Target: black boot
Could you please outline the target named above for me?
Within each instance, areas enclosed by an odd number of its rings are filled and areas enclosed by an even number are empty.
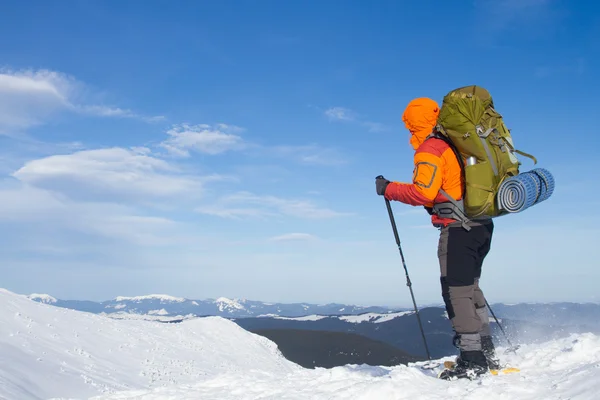
[[[440,379],[451,380],[465,378],[472,379],[480,375],[485,374],[488,370],[488,366],[486,358],[483,351],[461,351],[456,364],[453,369],[447,369],[441,372],[439,376]]]
[[[489,369],[496,370],[501,369],[501,366],[499,360],[496,355],[495,351],[495,347],[491,336],[482,336],[481,338],[482,350],[486,358]]]

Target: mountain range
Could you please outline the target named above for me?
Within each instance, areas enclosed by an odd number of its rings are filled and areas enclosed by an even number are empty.
[[[218,316],[229,319],[248,331],[260,334],[269,333],[274,341],[283,346],[299,338],[299,331],[330,332],[357,334],[371,340],[390,345],[416,357],[425,357],[426,353],[415,312],[411,310],[374,306],[369,307],[339,304],[328,304],[322,305],[306,303],[287,304],[223,298],[199,300],[194,300],[164,295],[151,295],[132,297],[119,297],[103,302],[60,300],[48,295],[33,294],[28,296],[32,300],[60,307],[106,315],[115,319],[141,319],[175,323],[203,316]],[[492,308],[501,325],[497,324],[493,318],[491,324],[497,343],[503,345],[507,344],[505,333],[512,344],[538,342],[577,333],[588,332],[600,333],[600,304],[590,303],[540,303],[494,304]],[[443,306],[425,307],[419,310],[431,356],[437,358],[457,353],[452,343],[453,332]]]
[[[146,315],[173,316],[219,316],[227,318],[240,318],[278,315],[277,316],[297,317],[314,314],[321,315],[352,315],[372,312],[377,313],[387,313],[393,311],[403,311],[377,306],[369,307],[353,305],[335,304],[337,303],[325,304],[293,303],[292,304],[272,303],[242,299],[231,299],[223,297],[213,299],[195,300],[159,294],[130,297],[119,296],[113,299],[99,302],[80,300],[61,300],[47,294],[32,294],[27,296],[32,300],[65,308],[95,313],[122,313]]]

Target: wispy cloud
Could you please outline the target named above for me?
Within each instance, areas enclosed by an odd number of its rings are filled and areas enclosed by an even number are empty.
[[[42,246],[46,243],[51,243],[61,235],[69,235],[71,244],[77,241],[77,235],[90,235],[110,241],[124,241],[131,244],[149,246],[173,244],[173,239],[181,237],[181,228],[177,222],[167,218],[143,215],[140,211],[126,205],[107,202],[85,202],[72,200],[59,193],[25,184],[19,184],[10,188],[0,187],[0,223],[17,223],[20,230],[30,227],[30,237],[33,247]],[[47,237],[41,232],[52,232],[52,237]],[[37,236],[37,240],[31,239]]]
[[[315,144],[299,146],[289,146],[285,145],[281,146],[275,146],[267,149],[267,151],[277,156],[295,160],[303,164],[329,166],[346,164],[348,161],[337,149],[323,147]]]
[[[309,241],[316,240],[319,238],[316,236],[311,234],[305,233],[287,233],[289,234],[285,234],[269,238],[269,241],[277,242],[296,241]]]
[[[154,197],[162,198],[184,194],[190,196],[194,193],[199,193],[202,186],[202,180],[197,177],[187,176],[175,166],[164,160],[151,156],[149,149],[143,147],[132,149],[115,147],[105,149],[85,150],[66,155],[57,155],[29,161],[11,175],[26,184],[62,193],[70,197],[85,198],[106,198],[119,199],[137,197],[143,198]]]
[[[305,219],[326,219],[349,215],[351,214],[334,211],[328,208],[318,206],[313,201],[302,199],[292,199],[266,195],[258,195],[248,192],[241,192],[221,198],[217,204],[199,207],[195,210],[200,213],[228,218],[253,217],[286,216]]]
[[[0,73],[0,132],[5,134],[14,129],[24,129],[41,124],[54,115],[61,112],[72,112],[103,117],[135,118],[151,122],[160,120],[164,117],[158,116],[149,117],[137,114],[132,111],[111,106],[94,104],[87,104],[84,99],[85,85],[69,75],[47,70],[23,70],[17,71],[2,69]]]
[[[174,126],[166,132],[170,137],[159,145],[164,148],[172,154],[181,157],[190,157],[190,150],[213,155],[232,150],[239,150],[245,147],[246,144],[242,138],[235,133],[243,132],[242,128],[235,126],[223,124],[219,124],[212,126],[205,124],[194,125],[184,124]]]
[[[133,118],[142,120],[148,122],[158,122],[167,119],[163,116],[146,116],[138,114],[130,110],[116,107],[103,106],[99,105],[85,105],[83,106],[73,106],[72,109],[81,113],[91,115],[103,117],[110,117]]]
[[[325,110],[324,114],[330,121],[337,122],[355,123],[364,127],[367,128],[368,131],[373,133],[385,131],[388,129],[384,124],[377,122],[370,121],[362,119],[359,114],[349,109],[344,107],[336,106]]]
[[[220,123],[215,125],[202,124],[194,125],[186,124],[174,125],[166,132],[169,137],[160,143],[159,147],[166,149],[170,155],[178,157],[191,157],[193,152],[211,155],[215,155],[232,151],[242,151],[248,154],[261,157],[265,156],[283,158],[302,164],[326,166],[341,165],[347,163],[347,159],[336,148],[324,147],[317,144],[299,145],[264,145],[248,141],[240,135],[246,129],[233,125]]]
[[[342,107],[333,107],[325,110],[325,115],[329,120],[334,121],[355,121],[355,113],[350,110],[346,108]]]

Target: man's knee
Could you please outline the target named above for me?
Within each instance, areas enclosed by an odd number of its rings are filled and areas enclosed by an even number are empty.
[[[453,325],[457,333],[479,333],[482,328],[482,322],[475,309],[473,301],[474,286],[459,286],[457,287],[449,286],[449,296],[454,314]]]

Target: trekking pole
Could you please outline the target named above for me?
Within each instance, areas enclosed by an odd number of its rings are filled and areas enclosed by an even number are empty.
[[[508,336],[504,330],[498,319],[491,308],[487,300],[485,298],[486,304],[497,324],[500,329],[504,335],[506,340],[510,347],[508,350],[514,352],[516,355],[516,350],[520,347],[518,346],[513,346],[508,337]]]
[[[424,331],[417,306],[412,288],[412,286],[406,265],[401,246],[400,241],[391,206],[389,200],[386,198],[385,200],[394,235],[400,254],[405,272],[407,284],[408,288],[409,287],[415,311],[420,329],[428,359],[431,361],[431,358]]]

